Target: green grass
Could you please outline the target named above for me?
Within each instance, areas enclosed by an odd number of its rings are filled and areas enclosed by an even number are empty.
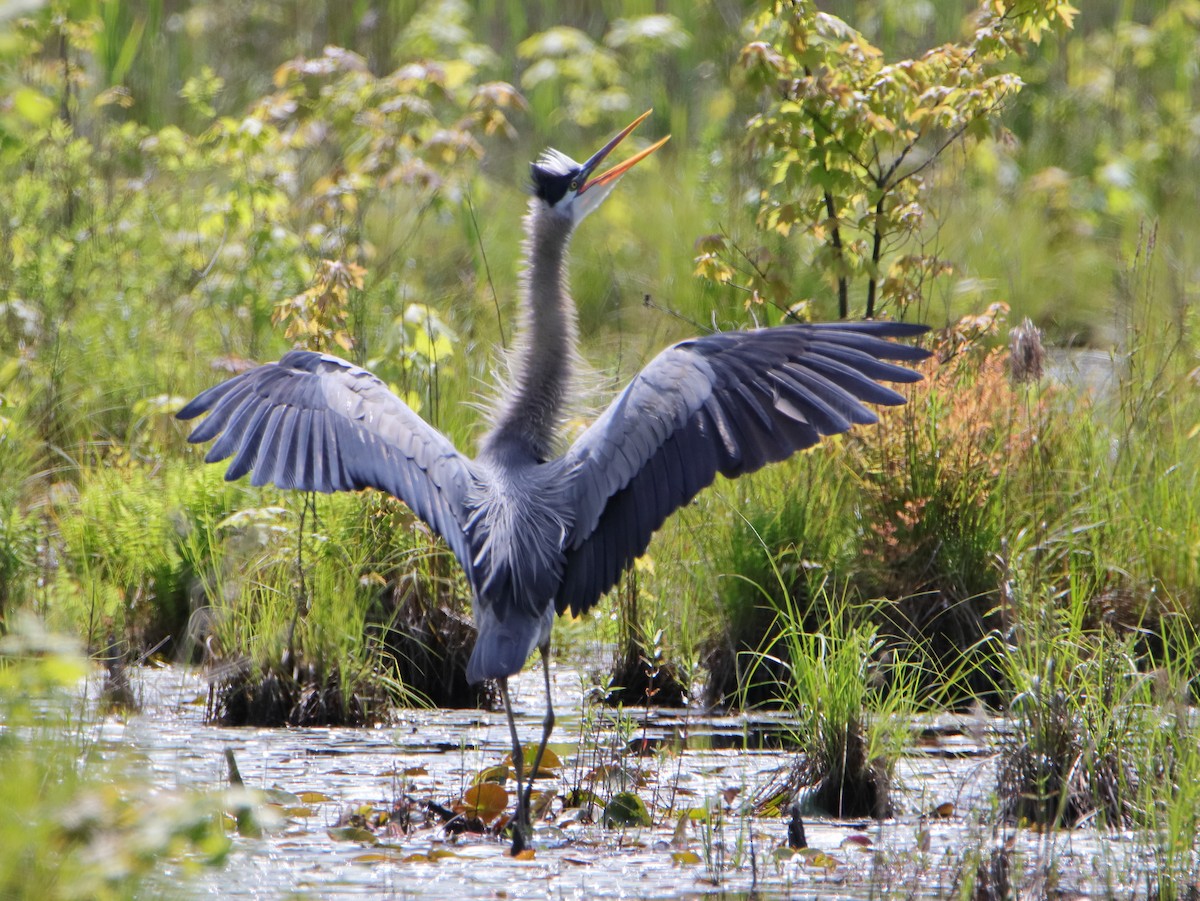
[[[827,613],[815,629],[804,624],[811,616],[791,605],[783,612],[781,646],[786,649],[787,671],[784,706],[792,715],[788,729],[801,752],[790,776],[797,797],[806,796],[813,809],[838,817],[891,817],[895,811],[891,795],[896,766],[911,740],[911,719],[921,704],[921,681],[915,664],[890,652],[870,621],[869,611],[856,610],[842,598],[823,596],[824,591],[817,593]],[[749,685],[755,676],[751,667]]]

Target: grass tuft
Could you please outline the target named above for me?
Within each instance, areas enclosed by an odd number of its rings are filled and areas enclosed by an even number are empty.
[[[758,665],[768,662],[773,681],[779,671],[786,673],[787,732],[801,752],[781,784],[769,787],[762,795],[770,802],[786,795],[802,802],[802,812],[817,811],[827,816],[884,818],[893,815],[892,785],[896,765],[908,744],[911,719],[918,707],[918,670],[909,662],[890,653],[871,622],[870,610],[852,606],[844,596],[832,597],[818,589],[818,606],[827,612],[818,630],[809,626],[810,617],[792,606],[779,624],[779,646],[786,650],[785,658],[756,655],[748,662],[748,688],[752,689]]]

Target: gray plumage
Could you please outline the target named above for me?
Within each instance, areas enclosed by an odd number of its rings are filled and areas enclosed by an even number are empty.
[[[216,440],[206,457],[208,463],[231,458],[226,479],[252,474],[252,484],[326,492],[375,488],[401,499],[445,541],[465,570],[472,589],[478,638],[468,665],[468,680],[499,679],[512,726],[506,679],[519,671],[535,647],[547,653],[554,614],[589,610],[641,553],[665,518],[720,475],[738,477],[856,425],[877,421],[865,404],[897,405],[905,398],[878,382],[916,382],[920,375],[891,361],[912,363],[928,356],[924,350],[886,340],[920,335],[922,326],[888,322],[796,324],[752,331],[715,334],[678,343],[659,354],[562,456],[552,457],[570,387],[576,340],[575,310],[567,293],[565,255],[572,231],[644,153],[602,175],[590,178],[599,163],[641,119],[581,166],[556,152],[533,165],[534,193],[528,212],[522,330],[515,375],[475,459],[467,457],[366,371],[334,356],[298,350],[207,390],[180,411],[182,420],[209,413],[188,440]],[[518,775],[518,827],[529,804]],[[554,719],[549,711],[543,734],[543,748]]]

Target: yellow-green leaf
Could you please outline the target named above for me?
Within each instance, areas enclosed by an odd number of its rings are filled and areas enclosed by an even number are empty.
[[[631,792],[617,792],[606,806],[603,813],[602,822],[606,828],[647,827],[652,824],[651,818],[644,802],[635,794]]]
[[[55,103],[39,91],[28,87],[22,87],[14,91],[11,96],[11,102],[13,110],[26,121],[35,126],[45,124],[55,113]]]
[[[378,837],[369,830],[361,827],[348,826],[344,827],[337,827],[327,830],[327,835],[335,841],[348,842],[355,842],[374,845],[378,843]]]
[[[486,823],[492,822],[508,805],[508,792],[499,785],[491,782],[482,782],[467,789],[461,802],[455,805],[455,810],[473,818],[477,818]]]

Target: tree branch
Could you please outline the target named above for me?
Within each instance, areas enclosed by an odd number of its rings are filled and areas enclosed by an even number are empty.
[[[847,319],[849,314],[848,303],[848,284],[843,265],[843,246],[840,231],[840,227],[832,194],[826,189],[824,197],[827,213],[832,225],[831,243],[834,249],[834,255],[839,265],[838,278],[838,299],[839,319]]]
[[[882,218],[887,192],[880,196],[875,208],[875,214],[871,272],[869,280],[865,315],[868,320],[874,318],[877,286],[879,273],[878,268],[882,252]]]

